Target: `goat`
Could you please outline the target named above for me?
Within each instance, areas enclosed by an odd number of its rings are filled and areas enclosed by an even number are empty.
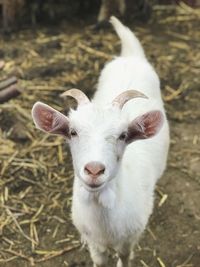
[[[64,136],[69,143],[73,160],[74,176],[72,211],[73,222],[80,233],[83,241],[88,244],[91,257],[95,266],[105,266],[107,261],[109,248],[113,249],[120,255],[116,267],[125,267],[130,266],[131,253],[141,234],[145,228],[153,208],[154,191],[155,185],[165,169],[169,143],[169,129],[161,97],[159,79],[153,68],[147,60],[142,47],[135,35],[116,18],[111,16],[110,21],[121,40],[122,46],[121,55],[107,64],[100,75],[97,91],[91,102],[81,90],[72,89],[62,94],[62,96],[72,96],[77,100],[78,104],[77,110],[72,110],[67,117],[46,104],[39,102],[35,103],[32,110],[32,115],[36,126],[43,131]],[[134,101],[130,101],[137,97]]]

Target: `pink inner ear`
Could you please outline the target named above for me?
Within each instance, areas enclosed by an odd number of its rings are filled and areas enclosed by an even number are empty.
[[[164,122],[164,117],[161,111],[156,111],[158,110],[154,111],[151,111],[144,114],[138,117],[129,125],[128,130],[127,142],[131,143],[130,142],[141,139],[146,139],[152,137],[157,134],[160,130]]]
[[[162,113],[159,111],[152,111],[147,113],[146,112],[143,116],[142,114],[141,122],[144,127],[144,131],[147,138],[156,135],[160,130],[162,126],[164,121],[164,117]]]
[[[68,135],[69,126],[68,125],[68,120],[66,116],[65,116],[61,113],[47,105],[40,102],[37,102],[33,107],[32,112],[32,116],[35,123],[38,128],[46,132],[48,132],[54,134]]]
[[[53,122],[53,110],[49,107],[44,104],[40,103],[36,103],[33,108],[32,113],[34,121],[35,122],[37,127],[45,131],[51,131]]]

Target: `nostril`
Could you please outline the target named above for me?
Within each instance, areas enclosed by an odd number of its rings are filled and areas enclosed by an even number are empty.
[[[86,164],[84,169],[85,173],[91,176],[96,177],[104,173],[105,171],[105,167],[102,163],[98,162],[97,162],[93,161],[95,162],[91,162],[87,164]]]
[[[103,174],[104,174],[105,170],[105,167],[103,167],[100,171],[99,169],[98,175]]]
[[[86,166],[84,170],[87,174],[92,174],[89,168]]]

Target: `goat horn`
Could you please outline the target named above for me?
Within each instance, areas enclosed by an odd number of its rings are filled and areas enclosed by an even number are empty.
[[[134,98],[141,97],[141,98],[145,98],[147,99],[148,97],[142,93],[136,90],[129,90],[125,91],[119,95],[112,101],[112,105],[119,107],[121,109],[122,109],[125,103],[130,100]]]
[[[77,101],[78,105],[84,105],[89,103],[90,101],[89,99],[81,90],[77,89],[73,88],[75,89],[71,89],[65,92],[60,95],[61,97],[70,96],[72,97]]]

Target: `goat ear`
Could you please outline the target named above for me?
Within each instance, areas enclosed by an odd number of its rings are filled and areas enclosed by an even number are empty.
[[[45,104],[41,102],[36,102],[33,107],[32,110],[32,114],[33,120],[37,128],[38,128],[43,131],[48,133],[61,135],[66,136],[70,135],[69,134],[69,125],[68,118],[64,115],[58,111]]]
[[[145,139],[151,138],[159,132],[162,126],[164,121],[164,117],[161,111],[150,111],[140,116],[135,119],[129,124],[128,129],[127,137],[126,139],[127,143],[130,143],[136,140]]]

